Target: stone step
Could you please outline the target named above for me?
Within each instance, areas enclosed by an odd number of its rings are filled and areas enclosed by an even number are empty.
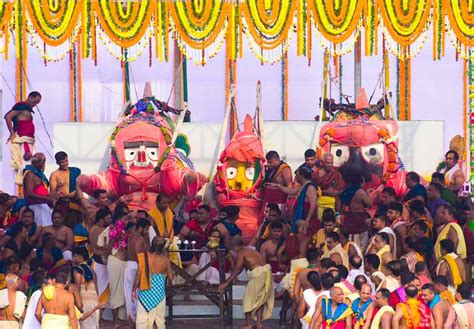
[[[245,291],[246,283],[238,282],[239,283],[232,285],[233,291],[233,300],[237,301],[242,299]],[[199,301],[202,300],[208,300],[206,296],[202,295],[199,291],[193,291],[190,293],[192,301],[193,300]],[[182,301],[184,300],[184,296],[185,295],[181,294],[180,295],[176,295],[173,299],[173,301],[177,302]]]
[[[173,315],[187,315],[185,316],[193,315],[208,315],[217,317],[219,314],[219,310],[217,306],[205,305],[182,305],[176,306],[176,304],[173,308]],[[233,305],[233,319],[244,319],[245,317],[243,310],[241,305]],[[279,313],[281,309],[281,306],[275,306],[272,313],[271,319],[279,319]],[[168,307],[165,315],[168,316]]]

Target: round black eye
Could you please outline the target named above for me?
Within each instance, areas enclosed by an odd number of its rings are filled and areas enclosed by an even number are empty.
[[[342,151],[343,150],[340,149],[336,150],[336,156],[340,157],[341,155],[342,157]]]
[[[369,153],[371,156],[375,156],[377,154],[377,150],[374,148],[370,148]]]
[[[133,155],[136,153],[134,152],[129,153],[132,155]]]
[[[151,152],[152,155],[155,155],[155,152]]]

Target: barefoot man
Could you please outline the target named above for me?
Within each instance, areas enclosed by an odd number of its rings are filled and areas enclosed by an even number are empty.
[[[15,183],[21,186],[23,183],[22,174],[22,170],[24,166],[24,161],[29,161],[34,151],[35,137],[35,127],[33,121],[33,108],[37,106],[41,101],[41,93],[34,91],[28,95],[26,102],[18,102],[13,107],[4,117],[10,135],[6,143],[10,142],[10,146],[13,170],[15,171]]]
[[[128,257],[127,266],[125,270],[124,288],[126,303],[126,307],[128,318],[135,323],[136,317],[136,305],[131,298],[135,277],[138,267],[137,254],[146,252],[149,248],[148,232],[151,225],[147,219],[140,218],[137,222],[135,231],[129,236],[127,249]]]
[[[69,280],[69,274],[64,271],[59,271],[55,277],[55,284],[44,287],[43,292],[38,303],[35,314],[43,329],[78,329],[78,321],[76,315],[74,303],[74,298],[73,294],[65,289],[65,287]]]
[[[238,237],[234,238],[233,246],[237,254],[237,261],[233,272],[227,280],[219,286],[220,293],[223,293],[229,284],[233,282],[244,268],[248,270],[248,275],[249,281],[246,288],[243,299],[243,310],[245,314],[245,325],[243,328],[252,329],[251,319],[257,320],[256,328],[263,329],[263,321],[270,318],[273,310],[274,300],[274,295],[271,268],[270,264],[265,264],[264,260],[260,253],[249,247],[245,247],[242,238]]]
[[[64,215],[58,210],[54,210],[52,213],[52,219],[53,225],[42,228],[42,236],[47,233],[51,233],[55,236],[56,240],[56,246],[61,250],[63,254],[63,258],[67,260],[72,260],[72,250],[74,242],[74,235],[72,229],[64,225]]]

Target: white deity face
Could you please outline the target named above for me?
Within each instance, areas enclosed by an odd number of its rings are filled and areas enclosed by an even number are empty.
[[[152,169],[156,167],[158,163],[159,157],[159,145],[155,142],[144,141],[140,142],[124,142],[125,151],[124,149],[125,159],[127,170],[134,169]]]

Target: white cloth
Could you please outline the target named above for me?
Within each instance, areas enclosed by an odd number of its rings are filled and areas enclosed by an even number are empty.
[[[303,295],[304,300],[308,307],[308,310],[304,317],[300,319],[300,320],[302,324],[302,329],[307,329],[309,328],[309,324],[314,313],[316,308],[316,305],[319,299],[324,296],[326,297],[328,292],[329,291],[320,291],[320,292],[316,294],[312,289],[308,289],[304,290]]]
[[[36,310],[38,302],[42,294],[42,290],[37,290],[31,295],[26,312],[25,318],[23,322],[23,328],[34,329],[39,329],[41,328],[41,324],[37,319],[35,315]]]
[[[64,260],[72,260],[72,251],[68,250],[64,251],[63,252],[63,256]]]
[[[15,183],[20,186],[24,185],[23,184],[23,169],[25,165],[23,157],[25,153],[24,150],[23,143],[28,143],[30,150],[31,154],[35,154],[35,150],[34,146],[35,142],[35,138],[33,138],[26,136],[16,136],[14,140],[10,143],[11,161],[10,163],[11,167],[15,173]]]
[[[13,314],[12,314],[14,318],[19,319],[23,316],[24,311],[27,298],[25,294],[24,293],[20,291],[16,291],[15,302]],[[0,290],[0,308],[5,308],[9,306],[10,304],[8,293],[8,289],[4,289]]]
[[[97,281],[97,285],[98,293],[99,297],[104,292],[108,285],[108,277],[107,266],[102,264],[96,263],[94,263],[94,265],[93,269],[95,273]]]
[[[376,233],[386,233],[392,236],[393,238],[394,243],[394,247],[392,251],[392,254],[393,256],[397,249],[397,243],[396,245],[397,239],[396,235],[394,231],[391,227],[385,227]],[[375,234],[370,240],[370,241],[366,249],[366,255],[368,254],[373,245]]]
[[[154,228],[152,227],[150,227],[149,230],[149,238],[150,244],[151,246],[154,238],[155,237],[157,236],[157,234]]]
[[[0,329],[20,329],[20,326],[18,321],[16,321],[0,320]]]
[[[127,265],[125,271],[124,286],[124,290],[126,302],[126,308],[127,314],[134,322],[136,319],[136,305],[135,301],[131,299],[135,277],[138,267],[138,263],[134,261],[127,261]]]
[[[139,301],[137,304],[137,312],[136,329],[153,329],[153,324],[155,323],[158,329],[165,329],[166,298],[157,306],[148,313]]]
[[[372,293],[375,293],[375,286],[368,276],[363,272],[359,269],[351,269],[349,272],[348,276],[346,279],[347,281],[353,285],[357,276],[362,275],[367,279],[367,283],[371,286],[372,290]]]
[[[44,203],[40,204],[36,204],[28,205],[29,208],[33,210],[34,214],[35,222],[43,227],[51,226],[52,224],[52,210],[49,206],[48,204]]]
[[[445,182],[446,186],[449,186],[453,179],[454,175],[457,171],[461,169],[461,168],[457,162],[449,171],[447,167],[443,168],[440,172],[444,174],[445,176]]]
[[[202,281],[206,281],[210,283],[211,284],[221,284],[220,280],[219,271],[215,268],[211,266],[210,266],[203,272],[197,277],[197,280]],[[200,257],[199,262],[199,269],[203,268],[206,264],[210,262],[210,255],[209,253],[205,253],[203,252]],[[224,274],[226,278],[230,275],[227,273]]]

